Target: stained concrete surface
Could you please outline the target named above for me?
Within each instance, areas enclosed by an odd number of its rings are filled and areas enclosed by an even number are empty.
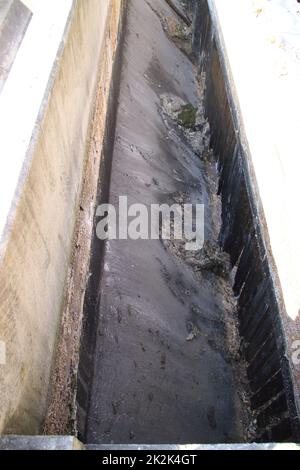
[[[234,321],[228,328],[227,320],[234,317],[234,302],[228,281],[212,273],[201,274],[195,271],[175,245],[162,243],[158,240],[115,240],[107,243],[104,255],[94,365],[85,441],[89,443],[177,443],[198,442],[205,443],[242,442],[245,436],[245,416],[243,412],[243,393],[238,378],[236,359],[230,353],[230,341],[234,332]],[[123,63],[113,156],[109,202],[117,206],[119,195],[128,195],[128,203],[170,203],[178,197],[187,202],[203,202],[205,206],[205,237],[209,240],[216,239],[218,234],[219,204],[216,194],[216,178],[213,162],[206,161],[194,153],[189,142],[170,117],[165,115],[162,109],[162,96],[177,97],[195,106],[199,105],[199,84],[192,62],[168,37],[164,27],[166,19],[180,20],[164,0],[129,0],[127,28],[123,53]],[[199,332],[192,341],[186,341],[192,324]]]
[[[101,135],[103,131],[115,44],[114,34],[108,29],[109,21],[118,22],[120,0],[94,0],[43,2],[32,0],[29,5],[33,15],[0,97],[1,155],[6,155],[1,161],[0,233],[0,339],[2,347],[6,346],[6,364],[0,364],[0,432],[10,434],[40,434],[48,403],[49,385],[54,366],[63,309],[67,291],[71,291],[74,272],[71,265],[75,224],[80,207],[79,202],[89,140],[90,127],[99,75],[103,89],[102,107],[97,138],[99,156],[92,155],[92,165],[98,175],[101,150]],[[73,370],[69,365],[70,354],[62,375],[70,385]],[[81,305],[78,299],[77,309],[72,310],[72,325],[80,319]],[[80,300],[81,291],[77,284],[75,291]],[[85,275],[83,267],[79,266],[82,281]],[[68,407],[68,401],[61,394],[60,399]],[[116,16],[110,15],[112,6]]]

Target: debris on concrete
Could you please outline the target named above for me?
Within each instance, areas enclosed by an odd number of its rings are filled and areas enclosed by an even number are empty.
[[[201,96],[195,105],[186,102],[177,96],[166,94],[161,94],[161,110],[164,120],[171,119],[176,126],[182,133],[190,145],[193,151],[203,160],[208,160],[212,158],[212,153],[210,147],[210,131],[209,124],[204,115],[204,108]]]
[[[205,223],[205,236],[207,240],[202,250],[190,253],[184,248],[185,240],[150,240],[145,250],[145,244],[130,240],[112,241],[103,261],[108,268],[104,271],[99,291],[100,304],[93,313],[100,318],[95,349],[93,382],[91,387],[86,437],[89,442],[150,443],[158,440],[162,442],[243,442],[249,420],[243,409],[244,384],[245,377],[239,361],[239,339],[236,318],[236,306],[229,275],[230,269],[229,258],[216,243],[220,228],[221,202],[217,194],[218,180],[214,156],[211,152],[209,126],[204,113],[203,90],[194,65],[176,42],[185,31],[178,20],[171,39],[166,19],[173,14],[164,0],[146,1],[132,0],[129,5],[117,123],[110,187],[111,201],[124,192],[133,200],[171,204],[204,203],[207,211]],[[111,401],[121,405],[115,414]],[[128,83],[136,92],[135,96],[128,92]],[[123,313],[121,323],[117,313],[120,308]]]
[[[214,241],[210,240],[206,240],[202,248],[199,252],[195,257],[193,261],[194,265],[197,270],[205,271],[209,271],[215,274],[224,278],[228,277],[230,270],[230,259],[228,254],[221,250],[219,245]]]
[[[199,328],[195,325],[193,323],[189,322],[187,326],[189,333],[186,339],[188,342],[192,341],[199,336],[200,332]]]

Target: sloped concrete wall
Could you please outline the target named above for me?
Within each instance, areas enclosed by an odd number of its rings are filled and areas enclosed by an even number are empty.
[[[296,309],[293,316],[288,310],[291,298],[291,287],[298,278],[291,268],[284,283],[285,274],[278,257],[278,247],[274,240],[281,231],[279,227],[283,215],[278,209],[277,196],[286,198],[286,177],[291,170],[288,160],[289,152],[282,152],[281,171],[277,175],[278,155],[269,149],[278,146],[278,134],[275,127],[269,128],[272,110],[260,96],[268,93],[268,85],[259,89],[255,80],[249,81],[240,64],[249,61],[253,64],[253,74],[263,74],[256,61],[257,50],[248,45],[249,34],[246,39],[241,28],[227,29],[227,35],[224,34],[224,25],[234,18],[233,7],[239,5],[246,14],[243,19],[246,28],[250,15],[245,2],[230,1],[219,16],[220,8],[224,3],[217,0],[201,0],[195,3],[193,48],[198,60],[199,70],[204,73],[206,88],[205,96],[206,112],[211,128],[211,144],[217,157],[220,176],[219,192],[222,196],[222,227],[220,243],[231,256],[232,265],[236,268],[234,291],[237,297],[242,342],[241,351],[246,361],[251,395],[251,407],[257,418],[257,439],[263,442],[299,439],[300,428],[299,415],[299,370],[292,360],[292,341],[299,336],[299,323]],[[286,265],[292,264],[288,252],[297,254],[298,247],[290,241],[294,236],[294,217],[288,216],[284,228],[288,235],[282,249],[285,253]],[[240,106],[244,97],[253,101],[250,108]],[[266,126],[262,126],[257,116],[267,115]],[[293,200],[285,202],[284,212],[288,213]],[[235,41],[229,42],[228,31],[232,32]],[[284,166],[289,169],[285,173]]]
[[[9,215],[10,223],[5,235],[5,249],[2,245],[0,272],[0,337],[2,352],[0,368],[0,432],[23,434],[34,434],[40,431],[46,410],[49,383],[65,295],[65,288],[69,264],[72,253],[74,229],[79,207],[79,202],[89,140],[89,129],[95,101],[97,80],[102,63],[108,61],[107,74],[112,68],[113,50],[104,48],[106,27],[113,9],[115,15],[119,15],[121,0],[74,0],[64,34],[40,112],[26,157],[26,172],[19,181],[13,206]]]

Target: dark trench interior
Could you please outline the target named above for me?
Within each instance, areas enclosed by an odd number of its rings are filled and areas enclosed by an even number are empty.
[[[297,438],[299,430],[288,363],[285,358],[280,316],[259,227],[255,222],[257,210],[245,161],[246,157],[236,132],[236,118],[217,37],[214,32],[207,2],[203,1],[170,2],[165,0],[128,0],[126,7],[111,92],[106,135],[98,188],[98,203],[109,202],[117,206],[119,196],[126,195],[129,203],[160,204],[202,203],[205,207],[205,244],[199,252],[187,253],[177,240],[113,240],[103,243],[94,235],[89,278],[84,305],[84,319],[77,387],[77,426],[80,439],[90,444],[119,443],[167,444],[289,441]]]

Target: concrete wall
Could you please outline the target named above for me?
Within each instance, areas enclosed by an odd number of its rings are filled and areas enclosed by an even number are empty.
[[[94,107],[100,57],[107,53],[103,48],[112,6],[120,5],[121,0],[75,0],[65,20],[64,34],[52,71],[27,153],[22,166],[22,173],[14,192],[14,202],[10,209],[1,241],[0,290],[0,336],[2,355],[0,370],[0,432],[34,434],[39,432],[46,412],[49,383],[61,317],[65,299],[66,280],[72,252],[74,229],[77,217],[90,132],[89,128]],[[108,63],[112,65],[113,56],[109,50]],[[26,112],[24,112],[24,128],[26,125]],[[42,52],[47,56],[47,48]],[[48,5],[56,5],[51,1]]]
[[[289,307],[291,298],[291,288],[297,276],[290,261],[292,253],[296,256],[298,248],[292,241],[295,233],[294,216],[283,217],[282,210],[290,214],[290,205],[294,206],[294,199],[287,200],[281,210],[277,198],[287,198],[286,179],[291,169],[287,162],[290,158],[289,152],[282,149],[281,159],[286,161],[278,175],[278,153],[271,151],[279,147],[276,127],[270,128],[274,113],[262,96],[269,93],[268,86],[263,80],[259,86],[255,78],[249,83],[249,74],[272,75],[266,55],[266,71],[262,70],[256,61],[257,49],[249,44],[249,38],[256,38],[256,34],[244,34],[242,26],[229,28],[228,24],[233,17],[233,6],[239,7],[245,15],[243,21],[246,32],[251,15],[248,2],[227,1],[224,9],[224,2],[216,0],[200,0],[195,6],[193,48],[197,57],[200,71],[204,72],[206,88],[205,95],[206,113],[211,127],[211,144],[217,157],[220,176],[219,191],[222,197],[222,226],[220,242],[226,252],[230,254],[232,264],[235,268],[234,291],[238,301],[239,327],[242,340],[241,351],[246,362],[250,389],[251,407],[257,418],[256,438],[262,442],[299,439],[300,432],[299,409],[299,371],[292,359],[292,342],[299,334],[299,323],[296,309],[292,317]],[[280,219],[285,220],[284,230],[288,235],[281,249],[285,254],[286,265],[284,270],[279,260],[276,239],[280,232]],[[251,101],[251,107],[241,106],[246,101]],[[283,280],[290,264],[288,279]],[[261,121],[261,115],[265,116],[265,125]],[[289,167],[288,171],[283,170],[285,165]],[[289,120],[288,116],[284,113],[284,119]]]
[[[107,23],[103,51],[100,55],[99,75],[93,120],[91,127],[87,161],[84,173],[84,182],[80,202],[80,208],[75,231],[74,248],[68,274],[68,279],[66,285],[66,299],[62,314],[62,319],[58,343],[56,350],[56,359],[52,374],[47,413],[43,428],[43,432],[49,435],[77,434],[81,427],[81,423],[84,418],[84,410],[79,402],[80,390],[84,389],[84,395],[88,396],[86,379],[92,372],[92,363],[87,367],[87,361],[83,372],[81,368],[85,333],[86,324],[89,323],[84,306],[84,301],[92,279],[93,286],[99,282],[98,276],[91,270],[90,259],[94,259],[92,243],[95,227],[97,223],[95,210],[100,201],[106,201],[110,182],[111,146],[114,140],[115,116],[119,91],[119,78],[122,53],[123,32],[125,28],[127,2],[113,1]],[[93,295],[98,294],[98,287],[95,286]],[[97,254],[97,262],[101,254],[101,248]]]

